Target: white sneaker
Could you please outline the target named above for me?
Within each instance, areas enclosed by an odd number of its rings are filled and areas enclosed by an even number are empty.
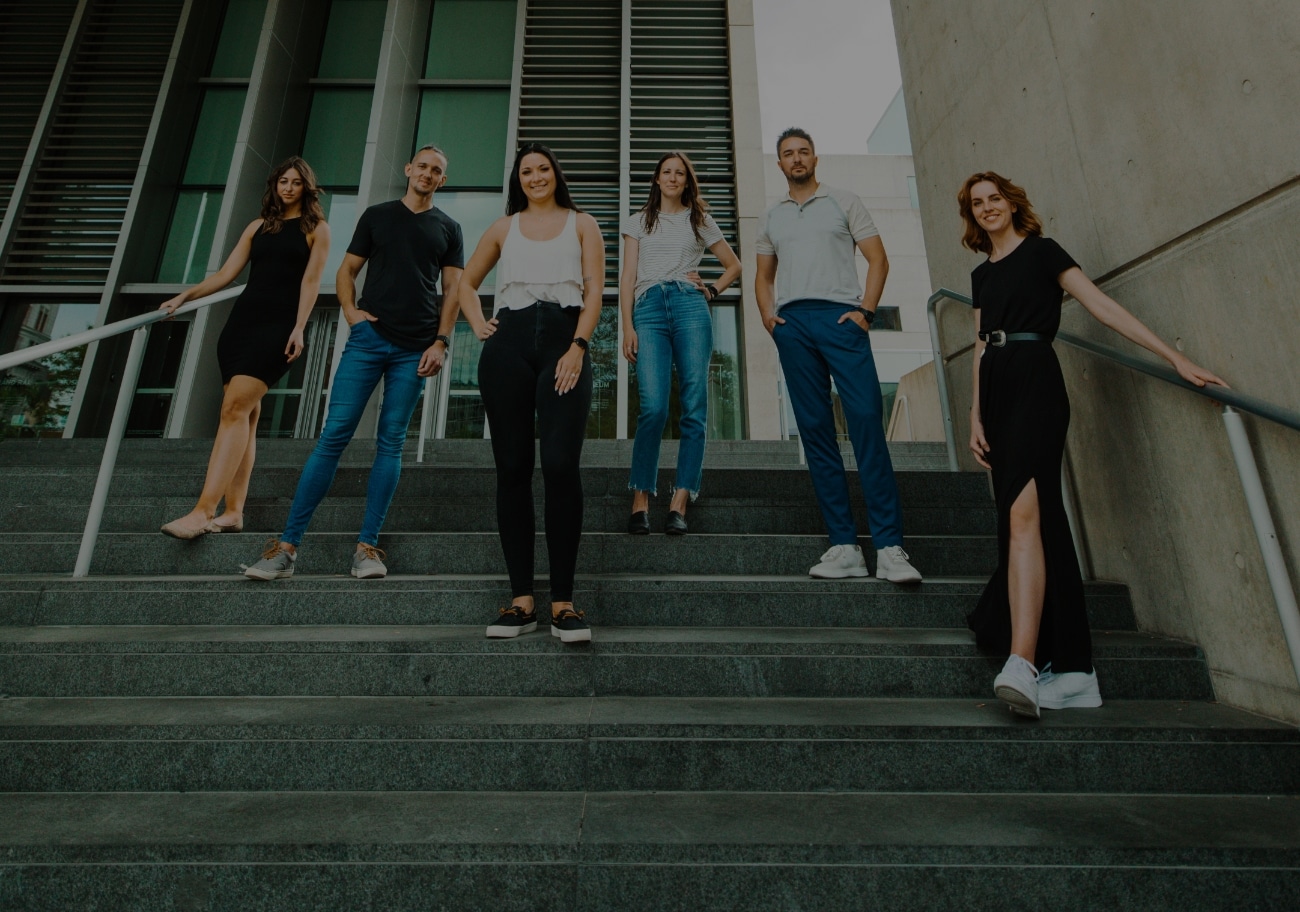
[[[913,583],[922,581],[922,576],[909,562],[909,555],[898,545],[883,548],[877,551],[877,562],[876,577],[895,583]]]
[[[1102,705],[1096,673],[1069,672],[1057,674],[1051,671],[1049,666],[1040,673],[1038,680],[1039,705],[1042,709],[1095,708]]]
[[[869,574],[860,545],[834,545],[821,556],[820,563],[809,570],[809,576],[822,579],[841,579],[851,577],[865,577]]]
[[[1033,665],[1018,655],[1013,654],[1008,659],[1001,673],[995,678],[994,687],[996,697],[1006,703],[1015,713],[1034,718],[1039,718],[1039,686],[1038,673]]]

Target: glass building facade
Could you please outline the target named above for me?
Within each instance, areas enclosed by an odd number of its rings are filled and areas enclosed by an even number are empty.
[[[318,173],[334,241],[317,307],[307,330],[308,352],[267,395],[258,431],[264,437],[313,437],[320,429],[344,332],[332,280],[362,208],[402,195],[404,164],[419,146],[436,143],[449,156],[448,180],[434,200],[463,227],[468,255],[504,206],[504,187],[514,148],[524,141],[544,141],[556,151],[578,205],[598,219],[607,241],[604,306],[592,347],[596,383],[588,437],[630,437],[636,422],[636,373],[619,355],[619,221],[643,203],[658,155],[673,148],[691,154],[715,217],[734,248],[740,250],[727,0],[89,0],[14,1],[0,5],[0,289],[0,352],[19,349],[150,309],[219,268],[243,229],[258,213],[267,173],[289,154],[302,154]],[[210,436],[221,392],[214,351],[229,303],[153,327],[127,431],[137,437]],[[0,435],[98,436],[107,428],[127,343],[119,337],[0,375]],[[428,385],[410,432],[435,437],[482,438],[485,421],[477,387],[478,342],[462,319],[455,333],[450,369]],[[713,305],[715,348],[710,376],[710,436],[721,440],[747,437],[744,319],[740,288],[733,288]],[[485,307],[492,307],[494,276],[482,288]],[[720,270],[709,258],[705,277]]]

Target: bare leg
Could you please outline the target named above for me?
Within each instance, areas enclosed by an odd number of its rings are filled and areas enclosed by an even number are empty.
[[[216,522],[223,526],[235,526],[242,522],[244,508],[256,457],[256,431],[261,409],[260,400],[248,415],[248,439],[244,454],[234,475],[224,493],[224,510]]]
[[[267,389],[266,383],[251,377],[239,375],[226,384],[219,427],[214,442],[203,490],[193,511],[167,525],[183,531],[192,528],[200,529],[213,519],[222,496],[230,486],[248,450],[250,435],[249,415],[256,409]]]
[[[1008,590],[1010,606],[1012,635],[1011,652],[1034,664],[1037,642],[1045,595],[1046,574],[1036,482],[1031,480],[1013,503],[1010,513],[1010,537],[1008,559]]]
[[[680,488],[675,491],[670,504],[670,511],[674,511],[684,516],[689,502],[689,491],[683,488]]]
[[[649,495],[647,491],[634,491],[631,511],[632,513],[648,511],[649,501]]]

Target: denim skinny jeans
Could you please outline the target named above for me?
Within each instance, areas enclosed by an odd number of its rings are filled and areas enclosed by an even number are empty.
[[[688,282],[674,281],[653,285],[635,303],[632,323],[638,338],[636,371],[640,406],[628,489],[656,494],[660,445],[668,415],[673,365],[678,373],[680,409],[680,437],[674,489],[686,489],[694,501],[700,490],[706,441],[708,373],[713,347],[711,312],[702,292]]]
[[[357,541],[377,546],[379,533],[398,484],[407,429],[425,381],[416,375],[422,352],[405,349],[383,339],[367,319],[353,325],[332,383],[327,416],[322,433],[303,470],[281,541],[298,546],[316,508],[329,490],[337,470],[341,454],[353,436],[373,392],[382,378],[384,390],[376,437],[376,453],[367,485],[365,518]]]

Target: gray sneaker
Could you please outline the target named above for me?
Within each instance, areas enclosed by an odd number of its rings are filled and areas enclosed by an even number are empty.
[[[251,566],[241,564],[245,576],[251,579],[267,581],[289,578],[293,575],[296,554],[283,548],[279,540],[271,540],[268,544],[260,560]]]
[[[386,556],[385,552],[373,546],[361,544],[360,549],[354,552],[351,571],[351,576],[361,579],[382,578],[386,576],[387,570],[384,560]]]

